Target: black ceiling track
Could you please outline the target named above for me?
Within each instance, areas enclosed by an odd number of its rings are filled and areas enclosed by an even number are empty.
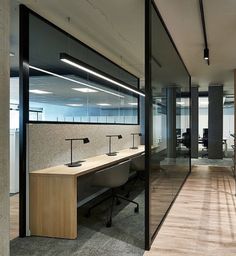
[[[208,55],[207,64],[210,65],[209,56],[209,51],[207,38],[206,29],[205,20],[204,11],[203,0],[199,0],[200,11],[201,15],[201,19],[203,32],[204,40],[205,47],[204,50],[204,55],[206,51]]]

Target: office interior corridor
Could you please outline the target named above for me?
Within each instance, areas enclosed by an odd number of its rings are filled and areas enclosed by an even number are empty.
[[[192,167],[192,172],[187,180],[170,211],[161,229],[153,243],[151,250],[143,255],[146,256],[183,256],[187,255],[196,256],[236,256],[236,207],[235,186],[232,172],[230,167],[224,167],[196,165]]]

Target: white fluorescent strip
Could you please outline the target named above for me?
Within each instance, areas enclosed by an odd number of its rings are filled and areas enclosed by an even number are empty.
[[[72,90],[74,90],[85,93],[91,93],[98,92],[96,90],[88,88],[72,88]]]
[[[96,105],[103,106],[110,106],[112,104],[104,103],[99,103]]]
[[[183,102],[175,102],[179,105],[185,105],[185,103]]]
[[[81,82],[78,81],[67,77],[63,76],[57,74],[40,68],[38,68],[34,66],[29,65],[29,68],[45,73],[62,79],[72,82],[92,88],[96,90],[101,91],[105,93],[109,94],[122,98],[124,98],[124,96],[118,94],[105,90],[102,89],[85,83]]]
[[[136,106],[139,104],[137,103],[128,103],[129,105]]]
[[[145,94],[141,92],[135,90],[129,87],[114,80],[109,78],[94,71],[76,63],[65,58],[61,58],[60,60],[79,69],[91,74],[102,79],[119,86],[133,92],[134,93],[138,94],[145,97]]]
[[[199,98],[199,106],[207,106],[209,103],[208,98]]]
[[[28,91],[31,93],[38,94],[54,94],[51,92],[46,91],[35,89],[33,89]]]
[[[84,105],[82,104],[65,104],[68,106],[75,107],[80,107]]]

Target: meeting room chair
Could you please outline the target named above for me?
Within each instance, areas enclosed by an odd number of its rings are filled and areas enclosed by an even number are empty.
[[[111,195],[103,199],[99,202],[89,208],[87,212],[86,217],[90,217],[92,209],[93,209],[102,203],[110,199],[111,199],[111,204],[108,210],[108,215],[106,225],[106,227],[111,227],[112,223],[112,217],[114,204],[115,200],[118,205],[120,202],[119,198],[120,199],[127,201],[136,205],[136,206],[134,210],[137,214],[139,211],[139,204],[136,202],[126,198],[122,196],[117,193],[117,188],[121,187],[122,186],[128,181],[130,168],[130,160],[123,162],[111,167],[95,172],[92,181],[92,185],[98,187],[103,187],[110,188],[111,190]]]

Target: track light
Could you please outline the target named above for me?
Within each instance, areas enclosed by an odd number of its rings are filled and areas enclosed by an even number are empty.
[[[204,50],[204,58],[205,60],[209,60],[209,50],[210,49],[206,48]]]

